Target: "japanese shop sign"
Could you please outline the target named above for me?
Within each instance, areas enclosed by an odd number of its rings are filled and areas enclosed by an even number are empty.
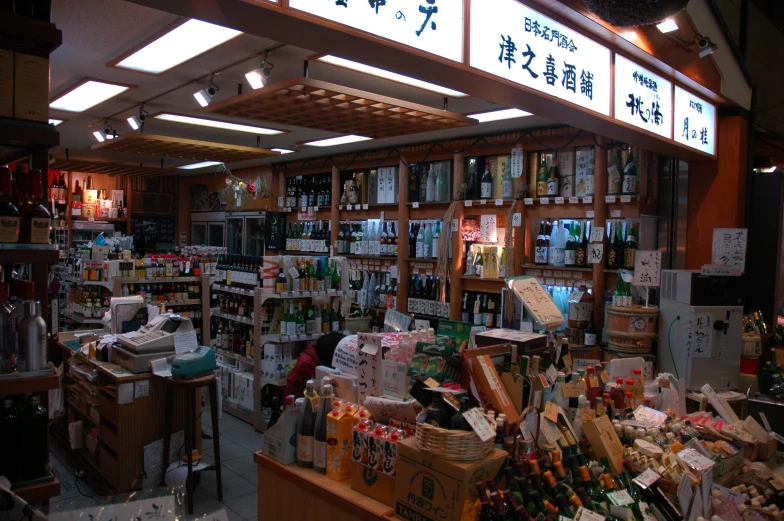
[[[323,18],[458,62],[462,61],[463,33],[463,0],[289,0],[289,7]]]
[[[615,58],[615,86],[614,115],[616,119],[667,138],[672,138],[672,83],[616,53]]]
[[[727,229],[722,228],[713,230],[712,257],[712,265],[727,266],[738,269],[743,273],[745,270],[745,260],[747,248],[747,229]]]
[[[674,102],[674,138],[676,142],[715,156],[715,142],[716,138],[715,129],[716,110],[715,106],[675,85]]]
[[[686,358],[710,358],[712,354],[712,343],[713,317],[711,313],[703,314],[684,316],[684,321],[686,333],[685,345],[686,347]]]
[[[609,49],[583,36],[572,28],[561,24],[514,0],[484,0],[471,2],[471,30],[469,63],[473,67],[605,115],[610,115],[611,55]]]

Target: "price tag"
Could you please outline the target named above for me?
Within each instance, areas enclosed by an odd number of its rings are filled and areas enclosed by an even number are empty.
[[[593,200],[593,198],[592,196],[582,197],[582,202],[586,204],[592,204]]]
[[[532,411],[526,414],[525,421],[520,422],[519,428],[525,439],[528,440],[533,441],[533,434],[535,430],[537,414],[533,411]]]
[[[632,480],[636,483],[643,488],[648,488],[656,481],[661,477],[655,470],[649,468],[644,472]]]
[[[533,198],[524,198],[524,204],[527,205],[533,205]]]
[[[284,198],[282,197],[278,197],[278,206],[282,208],[284,205]]]
[[[495,205],[498,206],[502,206],[503,204],[503,200],[501,199],[495,199]]]
[[[539,199],[540,203],[541,204],[546,205],[544,204],[549,204],[549,197],[543,197]]]
[[[440,385],[436,380],[431,377],[426,379],[423,383],[427,386],[431,388],[435,388],[440,386]]]
[[[488,200],[482,199],[478,202],[480,202],[480,205],[484,205],[488,202],[486,201]]]
[[[778,442],[783,443],[784,443],[784,436],[782,436],[774,432],[769,432],[770,436],[777,440]]]
[[[545,418],[557,424],[559,411],[559,406],[549,400],[545,405],[545,409],[544,414]]]
[[[451,231],[453,232],[457,232],[459,228],[459,224],[458,219],[452,219],[451,224]]]
[[[521,227],[522,222],[521,219],[521,213],[514,213],[512,219],[512,226],[515,227]]]
[[[629,505],[635,503],[634,499],[632,498],[626,490],[620,490],[607,493],[606,495],[612,505],[621,506]]]
[[[546,278],[545,281],[545,285],[554,286],[555,284],[555,279],[553,278]]]
[[[555,205],[564,204],[564,198],[562,197],[556,197],[555,200]]]
[[[314,206],[316,207],[313,207],[313,212],[316,213],[319,211],[319,207],[318,206]]]
[[[593,227],[591,230],[590,242],[603,242],[604,236],[604,227]]]
[[[604,370],[600,372],[600,377],[603,383],[607,383],[610,379],[610,377],[609,373],[605,370]],[[669,380],[667,380],[667,381],[669,385]]]
[[[473,205],[473,201],[471,200],[465,200],[464,204],[466,208],[467,207],[471,207]]]
[[[591,408],[579,408],[580,412],[581,418],[583,422],[587,422],[596,419],[596,410]]]
[[[569,203],[572,204],[578,204],[579,202],[579,198],[577,197],[569,197]]]
[[[616,201],[616,196],[614,195],[606,195],[605,198],[605,203],[615,203]]]
[[[413,201],[412,206],[414,209],[418,209],[419,207],[419,202],[414,202]]]
[[[353,205],[352,204],[348,204],[346,208],[348,209],[346,210],[350,210],[349,211],[353,209]]]
[[[560,287],[565,287],[565,280],[563,279],[556,279],[555,282],[555,286]]]
[[[496,433],[495,429],[485,415],[480,412],[478,408],[474,408],[463,414],[463,416],[483,442],[487,441],[495,437]]]
[[[611,210],[611,218],[620,218],[621,216],[621,211],[619,210]]]
[[[587,509],[583,507],[579,507],[577,512],[575,516],[575,521],[605,521],[606,517],[591,510]]]
[[[620,202],[623,203],[630,203],[631,201],[631,195],[621,195],[620,198]]]
[[[554,365],[551,365],[546,371],[546,376],[551,385],[552,384],[556,381],[558,372]]]
[[[596,213],[592,210],[588,210],[590,211],[586,211],[586,218],[594,218],[595,214]]]
[[[544,436],[548,443],[553,444],[557,442],[563,435],[554,423],[545,417],[543,412],[540,417],[540,433]]]
[[[342,210],[343,209],[342,205],[339,205],[339,210]]]
[[[299,278],[299,273],[296,267],[291,267],[289,270],[289,274],[292,278],[296,279]]]
[[[362,207],[363,210],[368,210],[368,204],[363,204]]]

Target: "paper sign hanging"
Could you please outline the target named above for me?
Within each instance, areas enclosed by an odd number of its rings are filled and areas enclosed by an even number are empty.
[[[361,333],[357,335],[358,350],[359,348],[357,369],[359,398],[362,403],[367,396],[379,396],[382,392],[382,379],[383,381],[382,368],[381,337],[377,335]]]
[[[588,244],[587,259],[589,264],[598,264],[602,262],[603,256],[603,244]]]
[[[747,229],[729,229],[722,228],[718,229],[714,229],[713,236],[712,263],[715,265],[729,266],[740,269],[743,273],[745,270],[745,262],[747,247],[748,234]]]
[[[712,334],[713,315],[709,314],[690,315],[683,318],[683,326],[686,333],[685,338],[686,358],[710,358],[712,354]]]
[[[561,325],[564,321],[564,317],[549,295],[544,289],[535,277],[525,276],[513,278],[509,280],[509,286],[521,300],[526,308],[534,317],[537,322],[542,325],[549,328],[555,328]]]
[[[604,227],[597,227],[595,226],[591,229],[590,242],[595,243],[602,243],[604,238]]]
[[[497,236],[496,215],[482,215],[480,222],[480,242],[484,244],[491,243],[496,243],[498,239]]]
[[[523,159],[524,155],[522,147],[518,147],[511,150],[511,176],[514,178],[518,178],[522,176],[523,172]]]
[[[660,286],[661,258],[661,251],[651,251],[637,250],[635,260],[635,268],[633,280],[633,285],[644,286]]]

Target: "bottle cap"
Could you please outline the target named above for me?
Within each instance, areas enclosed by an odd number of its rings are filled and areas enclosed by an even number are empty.
[[[639,376],[639,375],[643,374],[642,373],[641,369],[634,369],[634,374]]]
[[[616,380],[616,384],[620,386],[621,385],[623,384],[623,378],[619,377]]]

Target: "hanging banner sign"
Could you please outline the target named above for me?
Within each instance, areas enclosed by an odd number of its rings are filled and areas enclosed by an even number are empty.
[[[716,137],[715,132],[716,110],[715,106],[675,85],[674,98],[674,138],[676,142],[715,156],[715,147]]]
[[[463,1],[449,0],[397,0],[390,2],[382,0],[289,0],[289,7],[430,53],[461,63],[463,56]]]
[[[561,24],[515,0],[484,0],[471,2],[471,30],[469,64],[473,67],[602,114],[610,116],[611,54],[609,49],[587,38],[568,26]]]
[[[615,86],[614,115],[616,119],[667,138],[672,138],[672,83],[662,77],[655,74],[620,55],[615,54]]]

